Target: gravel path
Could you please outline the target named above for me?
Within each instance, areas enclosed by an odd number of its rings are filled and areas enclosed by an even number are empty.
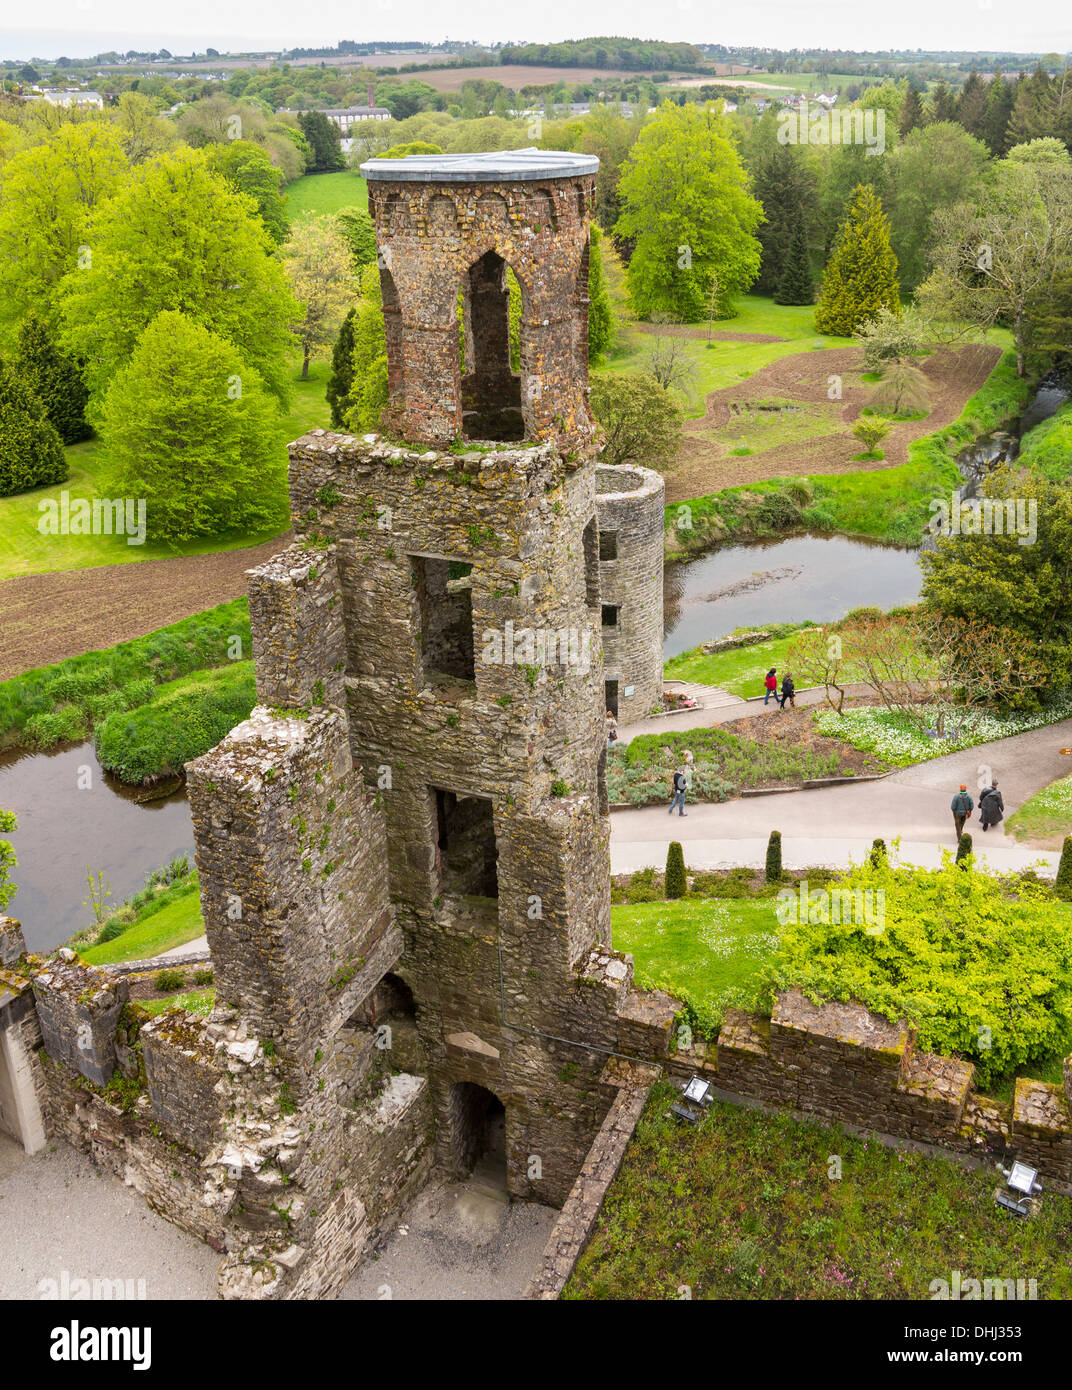
[[[30,1158],[5,1135],[0,1134],[0,1226],[4,1256],[0,1263],[0,1300],[41,1298],[41,1280],[60,1280],[65,1270],[69,1279],[132,1280],[135,1292],[143,1279],[147,1299],[215,1299],[219,1255],[152,1212],[138,1193],[94,1169],[89,1159],[62,1141]]]

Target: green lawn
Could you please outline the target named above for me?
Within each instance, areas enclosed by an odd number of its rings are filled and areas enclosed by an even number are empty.
[[[1072,835],[1072,774],[1053,782],[1036,793],[1026,801],[1007,819],[1006,830],[1014,835],[1017,840],[1052,841],[1054,849],[1058,847],[1065,836]]]
[[[693,1299],[824,1299],[840,1300],[930,1299],[937,1291],[931,1281],[954,1278],[1035,1280],[1038,1299],[1072,1299],[1072,1269],[1067,1246],[1072,1199],[1047,1192],[1035,1220],[1021,1220],[997,1207],[993,1199],[995,1169],[970,1170],[946,1159],[893,1150],[832,1125],[757,1112],[716,1101],[695,1129],[668,1116],[676,1092],[668,1082],[657,1083],[601,1210],[595,1230],[563,1295],[570,1299],[678,1300],[684,1285]]]
[[[67,448],[71,475],[65,483],[0,499],[0,580],[21,575],[218,552],[256,545],[279,533],[277,527],[256,533],[234,532],[187,542],[178,546],[147,542],[143,545],[128,545],[125,536],[41,535],[36,526],[41,515],[40,504],[45,499],[57,500],[65,489],[72,498],[100,496],[97,479],[101,466],[99,441],[91,440]],[[330,413],[324,395],[330,371],[330,360],[325,357],[311,364],[309,380],[302,381],[296,368],[293,378],[294,397],[291,409],[279,419],[279,443],[288,443],[313,428],[330,426]]]
[[[800,629],[795,627],[791,632],[762,643],[714,654],[704,654],[698,647],[674,656],[664,664],[664,677],[711,685],[746,698],[764,693],[763,679],[767,670],[776,666],[780,678],[788,650]]]
[[[351,206],[367,208],[368,200],[367,183],[361,175],[350,171],[306,175],[292,182],[285,190],[286,211],[289,218],[293,219],[305,213],[334,213],[344,207]]]
[[[112,940],[100,945],[79,949],[79,955],[89,964],[106,964],[128,960],[148,959],[195,939],[205,933],[196,875],[190,875],[187,880],[169,891],[169,900],[154,910],[141,909],[137,920]]]
[[[612,940],[616,949],[633,954],[637,984],[642,988],[667,990],[688,1005],[693,1023],[707,1032],[717,1032],[726,1007],[755,1007],[759,970],[774,948],[779,928],[772,899],[708,899],[613,905],[612,910]]]

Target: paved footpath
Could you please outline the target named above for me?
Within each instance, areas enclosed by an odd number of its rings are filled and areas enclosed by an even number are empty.
[[[685,818],[675,815],[672,824],[664,807],[619,810],[612,814],[611,860],[613,873],[664,866],[668,841],[681,840],[689,868],[704,869],[763,865],[770,830],[781,830],[784,866],[791,869],[815,866],[844,867],[863,858],[875,837],[900,840],[900,861],[924,867],[938,866],[943,849],[956,849],[950,801],[962,781],[976,800],[981,768],[998,779],[1008,815],[1049,782],[1072,773],[1072,759],[1060,755],[1059,748],[1072,745],[1072,719],[908,767],[878,781],[740,799],[718,804],[690,804]],[[1043,864],[1054,870],[1060,855],[1022,845],[1005,834],[1003,823],[983,833],[976,810],[968,826],[980,865],[999,872]],[[736,712],[762,714],[762,702]],[[723,716],[723,709],[706,713]]]

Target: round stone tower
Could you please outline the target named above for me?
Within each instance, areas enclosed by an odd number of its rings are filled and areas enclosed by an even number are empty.
[[[623,725],[642,718],[661,702],[663,662],[664,481],[659,473],[643,467],[596,465],[596,507],[599,536],[599,568],[604,668],[605,703]]]
[[[409,442],[443,446],[460,439],[538,443],[552,438],[570,447],[590,442],[594,431],[588,407],[588,239],[598,161],[594,156],[531,149],[487,154],[442,155],[370,160],[360,167],[369,184],[369,207],[376,226],[388,361],[389,405],[383,416],[385,428]],[[520,370],[511,369],[509,270],[520,289]]]

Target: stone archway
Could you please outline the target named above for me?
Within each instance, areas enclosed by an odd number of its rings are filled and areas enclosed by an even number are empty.
[[[503,1104],[493,1092],[476,1083],[458,1082],[452,1088],[450,1097],[451,1165],[457,1178],[472,1177],[483,1186],[500,1190],[505,1199],[507,1190],[506,1110]]]

